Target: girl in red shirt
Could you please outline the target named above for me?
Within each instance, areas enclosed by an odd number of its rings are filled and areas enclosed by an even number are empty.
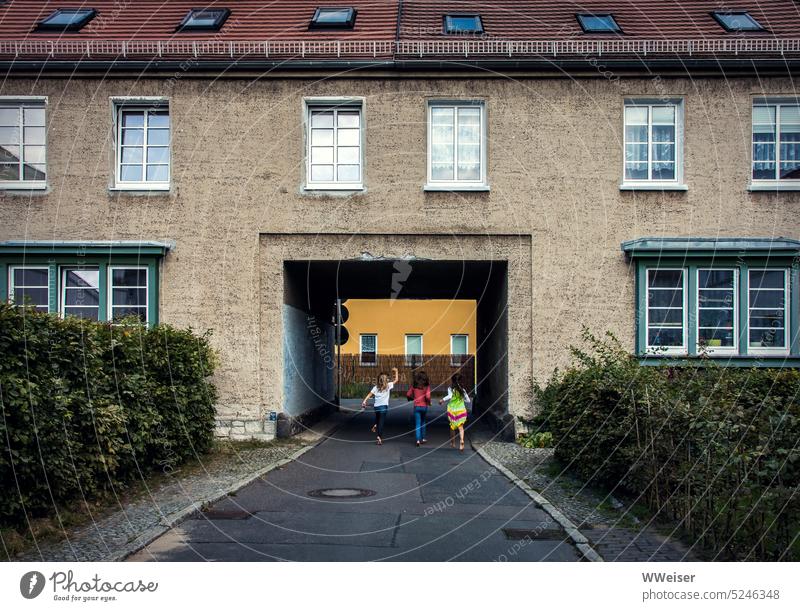
[[[417,447],[426,442],[426,428],[427,410],[431,403],[431,391],[428,375],[423,371],[419,370],[414,373],[413,386],[408,390],[407,395],[408,400],[413,400],[415,424],[415,434]]]

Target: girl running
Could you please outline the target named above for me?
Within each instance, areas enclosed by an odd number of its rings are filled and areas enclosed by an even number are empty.
[[[450,425],[450,443],[451,447],[455,447],[455,431],[458,430],[460,442],[460,451],[464,452],[464,428],[467,418],[467,410],[466,405],[471,402],[469,397],[463,385],[463,376],[459,373],[455,373],[451,379],[451,386],[448,388],[447,395],[439,401],[440,405],[448,401],[447,414]]]
[[[362,402],[362,409],[366,408],[368,400],[374,396],[375,423],[371,429],[372,433],[377,433],[377,445],[382,445],[383,428],[389,404],[391,390],[398,381],[399,377],[398,368],[392,368],[393,376],[393,381],[389,381],[389,377],[387,373],[382,373],[378,376],[377,383],[368,394]]]
[[[407,395],[408,400],[413,400],[415,425],[415,434],[417,447],[426,442],[426,428],[427,410],[431,403],[431,392],[428,375],[423,371],[420,370],[414,373],[414,379],[413,386],[408,390]]]

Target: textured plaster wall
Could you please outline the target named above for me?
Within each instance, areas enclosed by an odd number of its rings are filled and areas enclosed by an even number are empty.
[[[223,359],[217,380],[221,393],[220,414],[227,418],[255,418],[282,393],[281,350],[281,309],[269,293],[283,281],[275,257],[315,252],[337,257],[338,250],[358,255],[352,247],[370,233],[398,233],[399,241],[380,242],[389,250],[475,258],[485,247],[450,235],[520,234],[530,244],[527,264],[518,266],[509,284],[509,334],[514,340],[509,367],[514,410],[521,411],[532,376],[540,378],[568,360],[568,345],[578,338],[582,324],[598,331],[611,330],[633,348],[633,278],[619,251],[620,241],[647,235],[763,236],[800,234],[800,194],[748,193],[751,96],[758,94],[794,94],[791,81],[779,79],[619,79],[336,79],[193,79],[179,74],[175,79],[4,79],[0,95],[46,95],[49,99],[49,192],[44,195],[0,195],[0,239],[176,239],[178,248],[163,263],[160,300],[161,320],[179,325],[214,329],[214,341]],[[303,96],[364,96],[366,119],[366,192],[351,197],[303,194]],[[621,192],[623,98],[630,95],[685,97],[685,177],[688,193]],[[112,164],[110,95],[161,95],[169,97],[173,124],[172,192],[153,196],[119,194],[108,190]],[[426,153],[425,100],[431,98],[481,98],[487,101],[489,193],[424,193]],[[300,241],[258,236],[307,233]],[[332,239],[318,233],[354,234],[353,240]],[[419,232],[432,235],[425,241],[405,238]]]

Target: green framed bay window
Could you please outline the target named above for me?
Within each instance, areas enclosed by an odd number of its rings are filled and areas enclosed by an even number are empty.
[[[167,242],[111,241],[12,241],[0,243],[0,298],[20,306],[32,307],[38,311],[93,320],[113,322],[127,317],[137,317],[143,324],[158,324],[159,265],[161,260],[174,245]]]
[[[622,250],[634,266],[636,282],[636,353],[648,361],[655,362],[665,358],[689,359],[701,356],[718,358],[720,363],[736,365],[800,366],[800,241],[786,238],[641,238],[622,243]]]

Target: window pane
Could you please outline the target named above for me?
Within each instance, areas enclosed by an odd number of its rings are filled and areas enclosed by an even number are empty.
[[[143,323],[147,321],[146,308],[144,307],[112,307],[112,321],[119,321],[124,318],[135,317],[139,319]]]
[[[670,105],[671,106],[656,106],[652,108],[653,118],[653,123],[669,124],[673,124],[675,120],[675,107]]]
[[[480,127],[478,124],[470,125],[465,125],[461,122],[458,129],[458,138],[459,144],[480,144]]]
[[[356,165],[339,165],[337,169],[338,181],[347,182],[358,182],[360,179],[360,166]]]
[[[626,147],[626,161],[630,161],[633,162],[638,161],[640,162],[648,160],[648,148],[647,144],[628,144]]]
[[[15,181],[20,179],[19,164],[0,164],[0,180]]]
[[[480,145],[466,144],[459,142],[458,153],[459,162],[470,163],[480,163]]]
[[[735,336],[733,330],[728,328],[716,328],[712,329],[698,329],[698,341],[701,346],[706,346],[710,348],[717,347],[731,347],[735,346]]]
[[[42,181],[46,179],[46,175],[45,171],[46,167],[42,164],[25,164],[23,168],[23,180],[29,180]]]
[[[652,270],[652,269],[648,271],[648,285],[652,288],[673,288],[682,287],[683,270]]]
[[[360,130],[356,129],[339,129],[337,132],[337,144],[340,146],[358,146],[360,143]]]
[[[643,180],[647,179],[648,175],[647,168],[647,163],[639,163],[627,162],[626,165],[626,178],[632,180]]]
[[[129,164],[137,163],[141,163],[143,159],[143,147],[122,147],[122,163]]]
[[[723,309],[716,309],[700,308],[699,313],[699,327],[733,327],[733,308]]]
[[[800,179],[800,161],[791,161],[793,162],[780,163],[780,179]]]
[[[42,307],[46,310],[48,303],[48,288],[44,288],[14,287],[14,301],[15,305],[28,305],[36,307]]]
[[[681,347],[683,344],[683,331],[679,328],[651,328],[648,332],[648,346],[657,347]]]
[[[38,126],[45,127],[45,112],[44,108],[24,108],[24,126]]]
[[[675,176],[674,166],[674,162],[653,162],[652,177],[655,180],[674,180]]]
[[[753,106],[752,119],[753,124],[768,124],[775,123],[776,119],[776,106]]]
[[[148,147],[147,152],[147,163],[169,163],[169,147]]]
[[[313,129],[311,133],[311,142],[312,146],[333,146],[333,129]]]
[[[13,282],[15,286],[48,286],[48,269],[18,269],[14,269]]]
[[[443,125],[445,126],[432,126],[431,137],[432,144],[437,144],[441,143],[446,144],[450,144],[453,142],[454,130],[452,126]]]
[[[406,354],[422,354],[422,336],[416,335],[406,336]]]
[[[360,113],[357,111],[339,111],[337,117],[337,124],[339,128],[358,128],[360,125]]]
[[[457,335],[452,337],[451,346],[451,354],[467,354],[467,335]]]
[[[375,352],[376,348],[376,336],[372,335],[361,335],[361,350],[368,352]]]
[[[630,126],[626,126],[626,141],[633,143],[646,143],[648,140],[648,129],[646,125],[638,125]]]
[[[750,347],[756,348],[760,347],[765,348],[780,348],[785,347],[785,329],[781,328],[776,328],[772,329],[751,329],[749,333],[749,343]]]
[[[146,304],[146,288],[119,288],[115,287],[112,291],[112,304],[115,306],[122,305],[129,306],[142,305]]]
[[[781,270],[750,270],[749,275],[749,283],[751,289],[766,288],[778,288],[783,289],[784,287],[785,273]]]
[[[67,270],[65,273],[65,287],[89,288],[98,286],[99,273],[99,269],[86,269],[84,270]]]
[[[453,126],[454,122],[454,108],[447,108],[433,107],[431,110],[431,119],[433,125],[440,125]]]
[[[44,146],[24,146],[23,153],[25,161],[29,163],[44,163],[46,160],[46,150]]]
[[[480,180],[480,164],[468,164],[459,162],[458,167],[458,180],[471,181],[475,181]]]
[[[120,180],[124,182],[138,182],[142,181],[142,165],[122,165],[120,168]]]
[[[800,123],[800,106],[796,105],[781,105],[781,123]]]
[[[148,145],[153,146],[164,146],[169,145],[170,135],[170,131],[163,129],[149,129],[147,137],[148,141]]]
[[[64,298],[66,306],[97,306],[99,303],[99,290],[95,288],[66,288],[64,292]]]
[[[147,269],[136,269],[114,268],[112,271],[112,284],[115,286],[146,286],[147,280]]]
[[[0,107],[0,126],[18,126],[19,122],[19,109],[17,108]]]
[[[751,309],[749,323],[751,328],[768,328],[783,327],[784,310],[755,309]]]
[[[339,147],[337,152],[338,156],[338,163],[343,164],[356,164],[360,163],[360,147]]]
[[[750,306],[756,308],[782,308],[784,305],[784,291],[780,290],[754,290],[750,289]]]
[[[169,178],[169,166],[165,165],[148,165],[146,171],[147,182],[168,182]]]
[[[732,289],[734,286],[734,274],[733,270],[699,270],[699,287],[702,289]]]
[[[144,113],[140,111],[123,111],[122,116],[122,128],[139,127],[144,127]]]
[[[320,127],[329,128],[333,128],[333,111],[326,112],[314,111],[311,116],[311,126],[315,128]]]
[[[4,146],[0,146],[0,162],[5,163],[14,163],[19,161],[19,157],[20,147],[12,145],[6,145]]]
[[[652,129],[653,142],[669,142],[671,143],[675,141],[675,128],[671,125],[667,126],[663,125],[654,125]]]
[[[651,325],[681,326],[683,321],[683,313],[682,308],[674,308],[656,309],[650,308],[648,311],[648,320]]]
[[[167,128],[170,126],[169,115],[168,111],[151,111],[148,116],[148,127],[155,128]]]
[[[311,164],[333,164],[333,147],[324,147],[312,146],[311,151]]]
[[[20,144],[20,131],[18,127],[0,127],[0,144],[14,144],[16,145]]]
[[[144,131],[140,129],[122,129],[122,145],[142,145],[144,142]]]
[[[44,127],[24,127],[24,144],[31,145],[37,145],[35,144],[44,145],[45,143],[46,131]]]
[[[334,174],[332,165],[311,165],[311,182],[332,182]]]
[[[433,163],[431,169],[431,174],[432,180],[453,180],[454,174],[454,165],[451,163]]]
[[[627,106],[625,109],[625,122],[630,125],[637,124],[642,124],[646,125],[648,121],[648,108],[646,107]]]
[[[656,161],[675,161],[675,149],[673,144],[655,144],[652,146],[653,160]]]

